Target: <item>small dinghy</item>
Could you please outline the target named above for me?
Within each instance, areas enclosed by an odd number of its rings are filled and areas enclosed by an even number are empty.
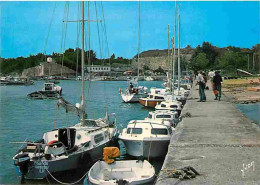
[[[118,184],[137,185],[141,184],[152,183],[155,177],[155,170],[153,166],[146,160],[142,161],[134,160],[126,160],[124,161],[115,161],[115,162],[111,164],[107,164],[107,163],[103,161],[99,161],[94,164],[89,171],[88,175],[88,179],[91,184],[98,185],[102,184],[103,185],[114,185]]]
[[[27,98],[34,99],[56,99],[60,97],[62,93],[62,89],[61,87],[56,85],[53,83],[52,83],[49,82],[44,84],[44,88],[40,91],[38,91],[31,93],[27,95]]]

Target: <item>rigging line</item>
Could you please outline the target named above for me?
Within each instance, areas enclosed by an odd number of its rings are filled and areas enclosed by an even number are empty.
[[[65,23],[66,22],[62,22],[62,31],[61,38],[60,51],[61,55],[60,56],[60,64],[62,64],[63,52],[63,47],[61,46],[63,46],[64,32],[64,27]],[[65,20],[66,10],[67,1],[64,6],[63,19],[63,21]],[[62,68],[61,70],[61,76],[62,74]]]
[[[56,7],[56,2],[55,2],[52,14],[48,29],[47,38],[46,37],[44,48],[43,53],[46,54],[46,47],[47,45],[50,32],[53,20]]]
[[[98,22],[100,22],[99,26],[100,25],[101,32],[100,36],[101,40],[101,48],[102,52],[103,64],[105,65],[106,60],[105,57],[105,53],[106,53],[104,45],[105,45],[104,40],[104,28],[102,19],[101,8],[97,9],[99,10],[98,13],[100,13],[101,17],[100,19],[102,20]],[[101,7],[100,5],[99,7]]]
[[[101,47],[102,45],[102,52],[105,47],[103,47],[103,45],[104,41],[105,43],[105,39],[103,39],[103,35],[104,37],[106,36],[105,27],[105,18],[103,8],[102,2],[101,0],[102,13],[103,17],[103,21],[101,21],[101,25],[102,33],[101,35],[102,37],[101,41],[102,39]],[[107,108],[110,102],[109,103],[110,97],[108,92],[108,96],[107,98],[105,97],[104,96],[105,100],[106,108],[106,112],[108,112]],[[106,84],[106,82],[103,82],[103,85],[104,91],[107,89]],[[110,57],[108,54],[109,68],[110,66],[111,67],[110,65]],[[105,57],[103,57],[103,65],[105,65]],[[109,76],[111,76],[111,68],[110,68],[110,71]],[[108,44],[107,44],[107,48],[106,48],[109,54],[108,48]],[[107,43],[104,44],[105,45]]]
[[[78,21],[77,26],[77,35],[76,50],[77,50],[76,53],[77,57],[76,58],[76,79],[78,76],[78,69],[79,55],[79,42],[80,28],[80,24]],[[79,21],[80,17],[80,2],[78,2],[78,17],[77,17]]]
[[[63,47],[64,52],[63,53],[62,62],[61,73],[61,77],[63,74],[63,66],[64,62],[65,48],[66,42],[67,28],[67,23],[69,12],[69,2],[65,2],[67,3],[66,16],[66,18],[64,30],[64,34]]]
[[[105,18],[103,6],[102,0],[101,2],[102,13],[104,24],[104,28],[105,36],[105,40],[107,48],[108,55],[109,61],[109,66],[111,66],[110,53],[109,55],[110,52],[109,51],[108,42],[106,28]],[[111,75],[111,69],[110,71],[110,77]]]
[[[89,38],[88,36],[89,40],[89,53],[88,60],[90,66],[91,64],[91,55],[90,51],[91,47],[90,38],[90,21],[88,21],[88,32]],[[90,20],[90,3],[88,0],[88,20]]]
[[[139,0],[138,5],[139,12],[138,27],[138,53],[137,57],[138,67],[138,80],[139,80],[140,66],[139,65],[140,51],[140,27],[141,23],[140,25],[141,17],[140,19],[141,15],[140,17],[141,11],[140,12],[141,7],[140,4],[140,0]]]
[[[98,16],[96,2],[95,0],[95,8],[96,18],[97,22],[96,20],[97,24],[97,28],[98,36],[99,43],[100,55],[101,60],[103,60],[103,59],[102,54],[102,48],[100,40],[99,23],[98,25]],[[104,64],[104,60],[103,62],[103,66]]]
[[[90,54],[90,45],[87,45],[88,41],[87,43],[87,39],[88,37],[90,43],[90,29],[87,35],[85,32],[86,37],[85,35],[85,43],[87,50],[87,58],[89,58]],[[88,82],[87,95],[86,102],[90,102],[90,91],[91,75],[91,71],[89,71],[89,78]],[[89,11],[89,0],[87,5],[88,7],[88,13]],[[88,20],[88,28],[89,28],[89,24],[90,26],[89,22]],[[88,14],[88,19],[89,21],[89,12]],[[86,28],[85,31],[86,33]],[[86,106],[88,105],[87,103]]]
[[[62,22],[62,31],[61,38],[60,51],[61,55],[63,50],[62,48],[63,44],[62,45],[63,41],[64,33],[64,28],[65,22]],[[66,5],[67,1],[64,6],[63,19],[64,21],[65,19],[66,9]],[[61,56],[61,61],[62,59],[62,54]]]

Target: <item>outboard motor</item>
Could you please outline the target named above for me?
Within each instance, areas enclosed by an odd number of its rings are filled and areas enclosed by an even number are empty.
[[[22,179],[21,180],[25,179],[24,178],[24,175],[28,172],[30,159],[28,155],[29,154],[21,154],[17,155],[14,159],[14,165],[19,167],[19,171],[20,169]]]

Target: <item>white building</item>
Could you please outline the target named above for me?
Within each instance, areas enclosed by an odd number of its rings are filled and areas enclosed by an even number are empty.
[[[106,73],[111,71],[111,68],[108,66],[93,65],[91,66],[87,66],[87,72],[91,72],[102,73]]]

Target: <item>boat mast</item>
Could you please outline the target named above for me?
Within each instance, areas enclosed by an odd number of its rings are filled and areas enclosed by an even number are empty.
[[[170,69],[171,67],[170,54],[169,49],[170,51],[170,32],[169,23],[168,25],[168,53],[167,54],[168,58],[167,56],[168,64],[170,65]],[[171,89],[171,76],[170,72],[171,74],[171,69],[168,71],[168,79],[167,80],[169,84],[169,88]]]
[[[138,4],[139,11],[139,15],[138,28],[138,53],[137,58],[138,66],[138,81],[139,79],[139,75],[140,71],[139,70],[140,70],[139,63],[139,59],[140,55],[139,57],[140,53],[140,0]]]
[[[178,8],[178,94],[180,90],[180,77],[181,73],[180,62],[180,5]]]
[[[175,39],[176,38],[172,37],[172,81],[171,85],[172,91],[172,100],[174,100],[174,82],[175,78],[174,74],[175,68],[175,44],[174,43]]]
[[[81,76],[82,80],[82,87],[81,104],[82,113],[81,116],[81,125],[84,125],[85,123],[85,100],[84,91],[85,87],[84,78],[84,54],[85,56],[84,49],[84,1],[82,1],[82,43],[81,60],[81,72],[82,78]]]
[[[177,14],[176,16],[177,8],[177,3],[175,0],[175,16],[174,29],[174,33],[173,44],[172,44],[174,48],[173,51],[173,62],[172,66],[173,64],[172,69],[172,99],[174,99],[174,89],[175,75],[174,76],[175,72],[175,68],[176,54],[176,22]]]

